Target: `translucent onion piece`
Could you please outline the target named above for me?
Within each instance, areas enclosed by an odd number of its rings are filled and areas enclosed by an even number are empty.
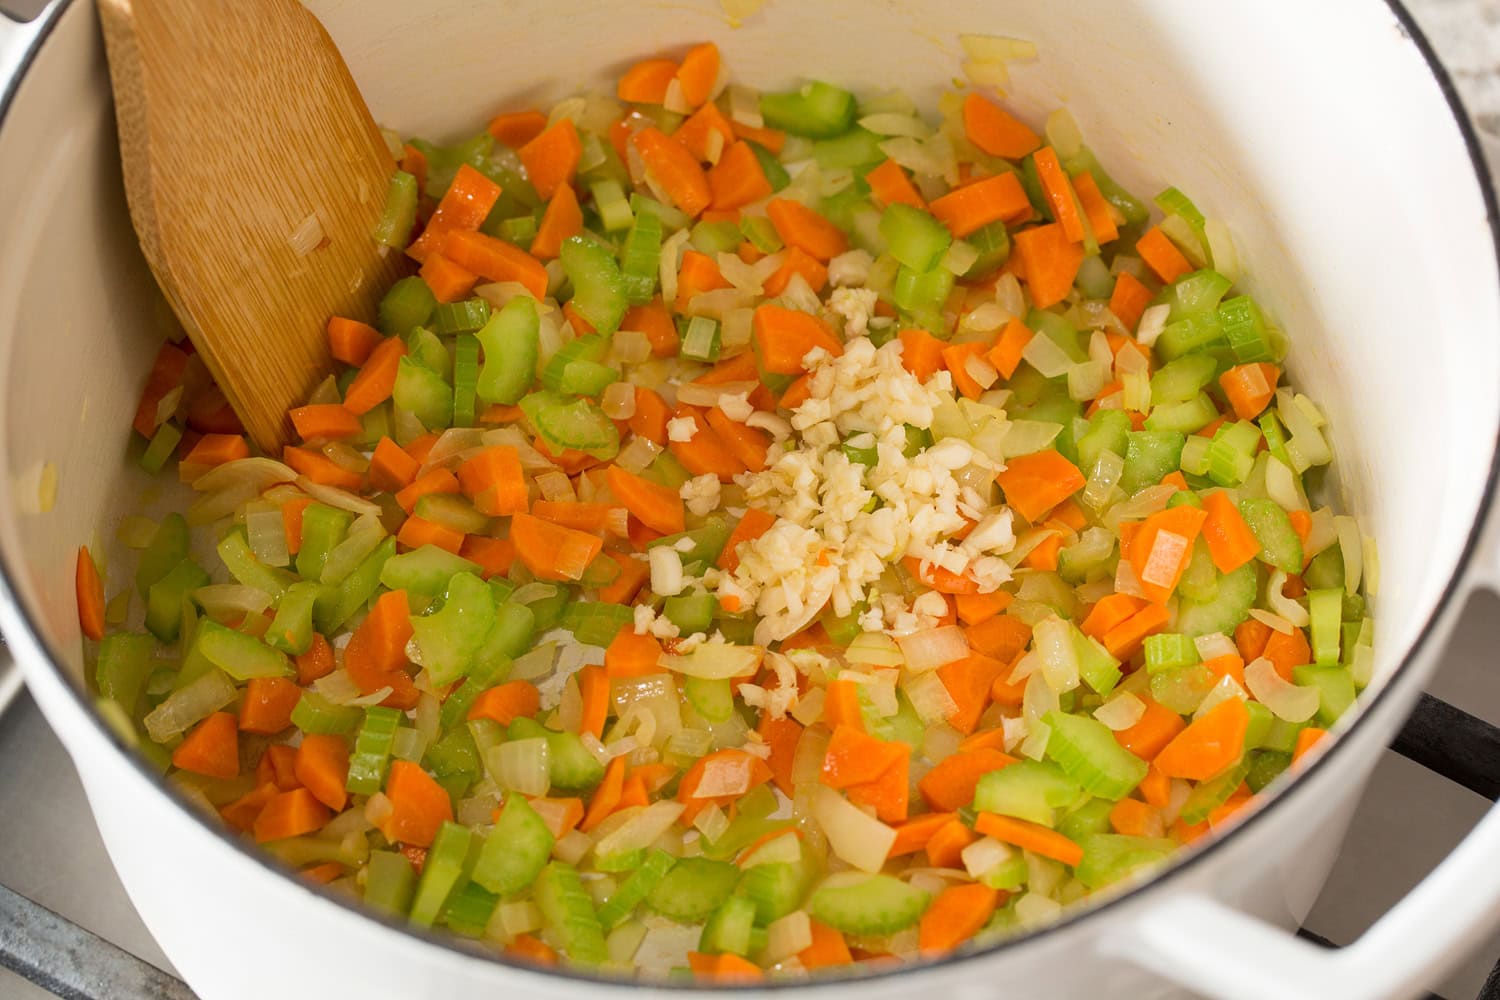
[[[1151,347],[1164,330],[1171,307],[1165,303],[1149,306],[1143,313],[1137,325],[1136,334],[1136,340],[1144,346]]]
[[[906,136],[922,138],[930,134],[933,130],[917,116],[890,112],[881,112],[866,115],[858,120],[857,124],[869,132],[884,136]]]
[[[663,800],[651,804],[607,835],[601,838],[596,846],[596,855],[607,856],[619,854],[649,846],[670,829],[684,810],[685,804],[673,800]]]
[[[971,878],[977,880],[1007,861],[1014,856],[1014,849],[990,837],[982,837],[962,849],[961,856],[965,870]]]
[[[1129,692],[1121,692],[1102,704],[1093,713],[1094,718],[1111,730],[1117,732],[1128,729],[1136,724],[1144,714],[1146,706],[1143,700]]]
[[[1291,469],[1274,456],[1268,456],[1265,485],[1267,496],[1288,512],[1308,510],[1309,505],[1298,486]]]
[[[1273,612],[1295,627],[1306,627],[1310,621],[1309,613],[1300,601],[1285,596],[1283,591],[1289,576],[1282,570],[1273,570],[1269,576],[1266,589],[1267,593],[1267,602]]]
[[[248,543],[257,560],[266,566],[283,567],[290,563],[284,520],[279,506],[265,503],[252,503],[245,509],[245,521]]]
[[[1212,633],[1194,638],[1194,643],[1200,659],[1206,661],[1225,655],[1238,655],[1238,650],[1233,640],[1226,633]]]
[[[773,922],[768,926],[764,957],[767,963],[777,963],[796,955],[812,945],[813,939],[810,918],[805,911],[797,910]]]
[[[707,730],[684,728],[677,732],[666,742],[667,752],[692,757],[701,757],[713,747],[713,734]]]
[[[163,743],[184,732],[203,719],[234,701],[238,693],[234,684],[221,670],[213,669],[170,695],[144,718],[143,723],[151,740]]]
[[[601,410],[612,420],[627,420],[635,414],[636,406],[636,389],[631,383],[621,381],[610,384],[604,391],[601,397]]]
[[[1245,667],[1246,685],[1253,696],[1279,718],[1292,723],[1301,723],[1310,720],[1316,713],[1320,705],[1320,690],[1314,686],[1298,686],[1290,683],[1281,677],[1269,659],[1260,656]]]
[[[350,511],[358,515],[373,515],[378,518],[382,510],[377,504],[363,499],[345,490],[316,483],[305,477],[298,477],[296,481],[299,488],[318,501],[331,506]]]
[[[222,620],[238,614],[258,614],[270,606],[273,600],[271,595],[257,588],[235,584],[214,584],[195,589],[192,593],[194,599],[210,617]]]
[[[1291,634],[1293,626],[1288,620],[1279,615],[1259,609],[1252,609],[1249,616],[1282,634]]]
[[[1357,593],[1361,580],[1363,569],[1363,548],[1361,535],[1356,521],[1352,516],[1340,515],[1335,517],[1334,521],[1343,562],[1345,594],[1352,596]]]
[[[544,501],[575,501],[577,497],[571,479],[565,474],[558,470],[550,470],[540,474],[534,479]]]
[[[957,704],[937,673],[925,673],[914,677],[908,677],[904,685],[905,692],[915,711],[924,724],[931,725],[945,720],[957,711]]]
[[[548,744],[546,738],[536,737],[502,743],[485,751],[485,762],[491,776],[502,789],[518,792],[529,797],[545,795],[550,785]]]
[[[849,663],[897,667],[905,665],[905,658],[897,641],[884,633],[874,632],[864,632],[855,638],[845,652],[845,658]]]
[[[1066,374],[1074,363],[1064,350],[1047,335],[1033,336],[1023,350],[1022,357],[1047,379]]]
[[[917,673],[929,671],[964,658],[969,652],[969,643],[962,629],[954,625],[915,632],[897,639],[908,670]]]
[[[1072,640],[1072,627],[1055,616],[1044,620],[1035,627],[1033,636],[1036,649],[1041,655],[1041,670],[1047,684],[1053,691],[1061,693],[1076,688],[1079,683],[1079,668]]]
[[[840,858],[853,867],[869,873],[879,873],[895,840],[896,830],[868,815],[847,801],[837,791],[819,784],[813,792],[812,814],[828,839],[830,848]]]

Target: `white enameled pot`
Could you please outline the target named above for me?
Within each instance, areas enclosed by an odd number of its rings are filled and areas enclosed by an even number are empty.
[[[1174,183],[1231,226],[1258,295],[1292,337],[1291,376],[1327,409],[1347,502],[1379,542],[1378,677],[1359,712],[1289,788],[1148,885],[1074,914],[1059,924],[979,953],[855,980],[777,989],[828,998],[912,995],[1044,997],[1149,996],[1185,989],[1216,997],[1313,998],[1407,996],[1500,918],[1500,814],[1491,814],[1445,864],[1351,948],[1328,954],[1289,936],[1319,890],[1366,777],[1421,690],[1466,588],[1500,583],[1496,540],[1481,538],[1493,494],[1500,409],[1500,300],[1491,198],[1474,141],[1451,89],[1403,10],[1380,0],[1270,0],[1201,4],[1185,0],[946,0],[774,0],[733,28],[715,0],[427,0],[314,0],[381,123],[441,139],[456,136],[500,109],[534,105],[613,78],[632,58],[714,38],[739,79],[770,88],[811,74],[868,88],[902,88],[928,107],[959,67],[959,32],[1005,33],[1039,43],[1040,60],[1013,68],[1014,106],[1034,117],[1064,103],[1116,178],[1141,194]],[[108,547],[118,515],[144,484],[127,459],[134,400],[167,314],[134,244],[119,181],[106,73],[92,3],[58,0],[35,22],[0,25],[0,364],[5,386],[0,415],[0,624],[36,698],[75,760],[109,851],[137,908],[183,976],[207,1000],[277,997],[443,998],[513,992],[536,997],[624,997],[636,987],[520,968],[375,919],[339,899],[291,878],[198,816],[125,751],[88,708],[73,597],[73,551],[84,541]],[[39,499],[55,470],[56,503]]]

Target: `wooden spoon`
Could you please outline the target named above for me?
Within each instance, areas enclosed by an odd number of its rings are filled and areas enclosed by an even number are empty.
[[[372,238],[394,162],[340,55],[319,22],[296,0],[98,0],[115,98],[127,199],[145,257],[196,348],[257,446],[275,456],[291,434],[288,408],[300,405],[333,367],[324,332],[330,314],[370,320],[381,293],[398,274],[402,255],[384,252]]]

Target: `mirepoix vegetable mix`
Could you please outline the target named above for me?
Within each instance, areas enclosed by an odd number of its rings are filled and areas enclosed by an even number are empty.
[[[255,456],[187,346],[163,346],[135,421],[152,470],[172,457],[198,498],[183,514],[123,520],[118,536],[137,558],[101,577],[85,550],[79,559],[79,606],[101,711],[184,791],[305,875],[387,913],[534,961],[628,973],[752,980],[939,953],[1049,921],[1064,906],[1156,866],[1231,818],[1332,727],[1370,680],[1372,628],[1360,583],[1375,576],[1370,545],[1350,518],[1309,501],[1331,456],[1319,407],[1283,382],[1284,335],[1247,293],[1229,234],[1174,187],[1147,204],[1117,185],[1060,111],[1037,133],[980,88],[947,95],[932,115],[898,94],[858,95],[821,80],[782,94],[724,85],[716,48],[633,66],[615,94],[500,115],[477,137],[448,147],[407,140],[376,238],[420,267],[388,290],[373,324],[334,316],[327,335],[341,369],[289,415],[301,444]]]

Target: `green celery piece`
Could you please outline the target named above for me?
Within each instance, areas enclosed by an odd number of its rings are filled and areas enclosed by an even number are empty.
[[[392,399],[396,406],[412,413],[429,430],[442,430],[451,425],[453,414],[453,389],[441,375],[408,356],[400,358]]]
[[[1104,724],[1091,717],[1053,711],[1044,720],[1052,728],[1045,753],[1089,793],[1113,801],[1123,799],[1144,779],[1148,771],[1147,763],[1122,746]]]
[[[607,586],[618,578],[620,571],[619,565],[607,556],[602,555],[595,558],[585,569],[578,581],[580,587],[587,589],[601,589]]]
[[[293,676],[295,672],[287,656],[254,637],[219,624],[211,619],[204,618],[199,624],[194,639],[194,645],[201,654],[235,680],[242,681],[257,677]]]
[[[517,296],[492,315],[476,335],[483,349],[483,364],[476,388],[478,399],[487,404],[513,404],[519,401],[535,380],[539,348],[539,317],[534,300],[528,296]]]
[[[1149,218],[1149,207],[1126,191],[1107,173],[1089,148],[1084,145],[1062,162],[1070,177],[1086,171],[1094,178],[1106,200],[1120,210],[1129,225],[1140,225]]]
[[[508,794],[504,807],[478,856],[471,876],[474,882],[499,895],[514,893],[531,886],[549,859],[555,840],[545,823],[521,794]]]
[[[683,695],[697,713],[710,723],[727,722],[734,711],[734,696],[729,679],[711,679],[695,677],[686,677],[683,681]]]
[[[851,169],[878,164],[887,157],[879,147],[887,138],[857,126],[841,134],[827,139],[821,139],[813,143],[812,154],[819,167],[825,170]]]
[[[1195,711],[1217,682],[1218,678],[1200,663],[1158,672],[1150,676],[1149,689],[1153,698],[1165,707],[1183,715],[1188,715]]]
[[[484,534],[491,525],[491,518],[478,512],[470,501],[455,493],[430,493],[418,498],[412,513],[419,517],[444,522],[466,534]]]
[[[364,714],[358,707],[336,705],[312,689],[306,689],[291,714],[292,725],[306,733],[336,735],[346,735],[355,731]]]
[[[574,866],[554,860],[545,865],[536,879],[533,895],[542,915],[545,928],[560,941],[568,959],[574,964],[584,966],[598,965],[608,957],[602,927],[591,900],[581,883]]]
[[[526,606],[533,615],[532,626],[534,633],[542,633],[559,624],[572,599],[572,592],[566,587],[554,584],[552,595],[532,600]]]
[[[541,380],[543,387],[554,392],[564,392],[564,376],[567,369],[575,362],[600,362],[608,355],[610,339],[597,334],[587,334],[565,343],[552,357],[542,371]]]
[[[850,462],[873,468],[878,464],[878,447],[873,441],[869,447],[855,447],[846,440],[841,446],[841,451]]]
[[[429,544],[391,558],[382,567],[380,583],[391,590],[401,590],[428,597],[435,597],[445,589],[454,576],[460,573],[478,574],[481,568],[474,563],[448,551]]]
[[[1185,402],[1164,404],[1153,408],[1145,423],[1146,429],[1150,431],[1173,431],[1190,434],[1203,428],[1219,417],[1218,411],[1207,393],[1200,393],[1193,399]]]
[[[704,927],[697,950],[706,954],[730,953],[743,956],[749,953],[756,915],[756,905],[748,899],[731,895],[710,917]]]
[[[1274,360],[1264,319],[1258,306],[1250,296],[1242,295],[1224,301],[1218,307],[1218,317],[1225,337],[1238,364]]]
[[[1052,826],[1055,819],[1055,809],[1074,803],[1082,792],[1080,784],[1054,763],[1030,760],[1021,760],[1000,770],[983,775],[977,786],[973,803],[975,811],[997,813]]]
[[[904,265],[918,272],[926,272],[939,264],[952,242],[952,236],[945,226],[928,213],[907,204],[895,203],[886,207],[880,222],[880,233],[887,241],[889,253]]]
[[[653,848],[648,851],[642,864],[633,871],[605,901],[598,910],[598,917],[605,931],[612,930],[631,916],[650,891],[675,864],[676,860],[672,855],[658,848]]]
[[[602,460],[612,459],[619,452],[619,437],[617,428],[592,401],[580,398],[570,399],[554,392],[544,390],[526,395],[519,404],[549,448],[559,452],[570,449],[578,450]]]
[[[1240,501],[1239,508],[1261,548],[1258,559],[1289,574],[1298,574],[1303,567],[1302,546],[1286,512],[1271,499],[1245,498]]]
[[[1088,430],[1077,438],[1076,445],[1080,468],[1086,476],[1092,473],[1100,456],[1107,451],[1123,458],[1127,452],[1129,434],[1132,428],[1130,419],[1123,410],[1100,408],[1088,420]]]
[[[964,276],[968,280],[977,280],[986,277],[1005,264],[1011,253],[1012,246],[1008,231],[1003,221],[997,221],[988,224],[965,237],[965,241],[978,250],[979,254]]]
[[[797,862],[770,862],[756,865],[744,870],[735,893],[746,898],[755,904],[757,924],[765,925],[798,909],[802,904],[813,879],[814,868],[805,852]],[[771,822],[762,818],[761,824]]]
[[[603,179],[592,183],[589,188],[605,232],[613,233],[628,229],[633,225],[634,215],[625,196],[621,182],[613,179]]]
[[[1180,458],[1186,435],[1173,431],[1134,431],[1127,434],[1127,448],[1124,456],[1125,464],[1120,484],[1127,494],[1132,494],[1148,486],[1156,485],[1165,476],[1179,467]]]
[[[853,124],[856,113],[856,104],[853,95],[848,91],[820,81],[812,81],[797,90],[781,93],[763,93],[760,99],[760,109],[766,125],[798,135],[816,139],[832,138],[846,132]]]
[[[1171,856],[1177,849],[1176,843],[1170,839],[1138,837],[1099,832],[1086,838],[1079,844],[1083,849],[1083,858],[1075,869],[1075,875],[1087,888],[1096,889],[1112,884],[1142,869],[1159,864]]]
[[[217,547],[217,553],[232,576],[241,584],[259,589],[271,595],[273,603],[281,599],[286,589],[295,579],[290,572],[274,567],[268,567],[258,561],[249,546],[243,529],[237,528],[227,533]]]
[[[473,836],[471,829],[450,821],[444,821],[439,828],[425,859],[409,914],[410,922],[416,926],[431,927],[436,920],[448,899],[463,879]]]
[[[387,533],[378,518],[366,515],[359,518],[352,524],[346,536],[328,555],[318,581],[327,586],[335,586],[342,582],[380,543]]]
[[[1075,626],[1070,624],[1070,635],[1081,678],[1086,685],[1097,694],[1103,696],[1112,691],[1121,678],[1120,662],[1098,640],[1086,635]]]
[[[469,333],[459,333],[454,340],[454,372],[453,427],[471,427],[475,425],[477,401],[477,386],[480,370],[480,344],[476,337]]]
[[[1333,545],[1314,556],[1303,572],[1304,580],[1310,591],[1325,589],[1342,591],[1345,583],[1342,552],[1337,542]]]
[[[302,517],[302,543],[296,558],[296,571],[306,580],[316,581],[320,580],[328,555],[343,539],[353,519],[352,513],[319,503],[312,503],[304,509]]]
[[[1179,633],[1159,633],[1145,638],[1143,645],[1147,672],[1152,674],[1171,669],[1197,664],[1201,661],[1191,636]]]
[[[769,219],[763,216],[751,216],[747,215],[741,218],[740,227],[742,236],[763,253],[770,254],[780,251],[784,246]]]
[[[190,536],[188,524],[182,514],[174,512],[166,515],[160,523],[147,547],[141,552],[135,577],[135,584],[142,598],[146,598],[152,585],[164,577],[190,555]]]
[[[312,644],[313,636],[312,618],[315,601],[326,590],[322,584],[310,581],[300,581],[290,585],[282,597],[275,616],[264,637],[268,644],[284,653],[295,656],[306,653]]]
[[[834,614],[832,606],[826,607],[820,616],[820,620],[831,641],[837,645],[847,647],[864,631],[858,620],[869,608],[869,601],[860,601],[852,607],[848,614],[841,616]]]
[[[597,786],[604,776],[604,767],[583,744],[578,734],[570,732],[557,732],[548,730],[546,734],[551,781],[554,787],[569,792],[585,792]]]
[[[598,398],[610,384],[620,380],[620,372],[616,369],[593,361],[576,361],[568,364],[563,371],[559,383],[559,390],[566,394]]]
[[[327,592],[314,603],[314,621],[318,631],[326,635],[333,635],[360,609],[373,597],[380,584],[380,578],[383,566],[395,554],[396,542],[394,538],[388,537],[335,588]]]
[[[95,685],[100,696],[117,704],[130,719],[134,718],[142,689],[153,668],[155,641],[151,636],[128,632],[107,634],[100,642],[94,673]]]
[[[594,863],[596,870],[611,873],[627,873],[636,870],[646,858],[646,851],[644,847],[602,856],[596,853]]]
[[[1267,707],[1259,702],[1249,701],[1245,703],[1249,718],[1246,728],[1245,744],[1246,748],[1253,748],[1259,745],[1269,731],[1272,723],[1275,718]]]
[[[1220,486],[1231,487],[1239,485],[1249,476],[1254,466],[1256,450],[1260,442],[1261,434],[1257,425],[1247,421],[1227,421],[1216,431],[1207,451],[1207,475]]]
[[[435,333],[442,336],[455,336],[462,333],[475,333],[486,324],[492,312],[489,301],[476,297],[456,302],[443,304],[437,307],[432,318],[432,326]]]
[[[183,437],[183,430],[170,420],[160,425],[150,439],[139,460],[141,467],[151,474],[159,473],[175,452]]]
[[[733,253],[742,239],[737,223],[727,221],[713,222],[699,220],[691,229],[689,242],[692,248],[712,257],[719,253]]]
[[[642,214],[651,214],[660,220],[664,228],[676,230],[690,226],[692,220],[684,213],[673,207],[638,192],[633,192],[629,199],[631,208],[638,218]]]
[[[183,559],[171,570],[151,585],[148,591],[145,624],[146,628],[163,643],[175,642],[180,632],[183,608],[193,591],[210,583],[210,576],[190,559]]]
[[[1214,810],[1223,805],[1248,776],[1252,764],[1247,756],[1242,756],[1239,762],[1221,774],[1197,784],[1184,802],[1180,815],[1181,820],[1188,825],[1205,821]]]
[[[1197,314],[1168,323],[1154,345],[1159,356],[1170,361],[1186,355],[1222,346],[1224,341],[1223,331],[1215,312]]]
[[[663,608],[663,613],[684,635],[705,632],[711,627],[713,618],[718,608],[718,602],[712,594],[704,592],[677,595],[666,599]]]
[[[405,337],[411,330],[428,322],[438,304],[430,288],[419,276],[410,275],[395,282],[380,302],[377,313],[377,326],[387,335]]]
[[[740,871],[734,864],[702,857],[682,858],[649,892],[646,901],[653,910],[680,923],[691,924],[703,922],[729,898],[740,878]]]
[[[450,146],[441,147],[415,136],[408,141],[426,158],[428,170],[424,193],[435,201],[440,201],[452,182],[459,168],[465,163],[488,176],[493,168],[491,157],[495,143],[494,138],[486,131]]]
[[[499,902],[499,898],[483,889],[471,881],[464,884],[449,897],[443,909],[442,922],[455,933],[476,939],[482,936]]]
[[[372,851],[368,862],[364,892],[364,902],[373,908],[395,916],[405,917],[409,910],[416,883],[416,873],[407,857],[396,851]]]
[[[423,326],[419,326],[406,335],[407,355],[414,363],[438,374],[446,381],[451,377],[451,358],[444,343],[435,333]]]
[[[663,235],[663,225],[660,216],[651,212],[637,212],[621,248],[621,277],[624,282],[628,303],[635,305],[643,305],[650,302],[655,293],[659,274],[660,252]]]
[[[624,627],[632,627],[634,616],[632,607],[602,602],[576,601],[569,604],[564,611],[561,621],[561,627],[571,631],[578,642],[588,645],[607,647]]]
[[[854,884],[824,885],[813,893],[808,904],[808,912],[817,920],[847,934],[866,935],[891,934],[916,924],[931,902],[930,894],[888,875],[873,875]]]
[[[533,636],[538,632],[536,612],[531,606],[505,601],[497,606],[494,620],[489,632],[475,657],[474,671],[497,669],[502,666],[508,671],[510,661],[522,655],[530,648]]]
[[[791,179],[789,173],[776,155],[757,142],[748,142],[750,148],[775,193],[787,187]],[[774,227],[755,227],[759,235],[764,237],[768,228],[775,237],[775,247],[768,250],[747,231],[745,236],[767,253],[772,253],[783,248],[779,236],[774,234]],[[768,223],[766,217],[756,217]]]
[[[919,272],[901,264],[892,292],[892,298],[897,307],[928,329],[942,329],[944,325],[940,313],[954,286],[956,276],[943,267],[939,266],[925,272]]]
[[[1314,662],[1320,664],[1339,664],[1340,656],[1343,590],[1320,589],[1309,591],[1307,595],[1310,621],[1309,631]]]
[[[1301,730],[1308,727],[1309,723],[1290,723],[1274,717],[1273,721],[1255,747],[1257,749],[1292,754]]]
[[[981,877],[980,882],[990,888],[1010,892],[1014,892],[1024,885],[1029,877],[1029,870],[1024,854],[1018,852],[1011,855],[1008,859],[986,873]]]
[[[1295,683],[1302,686],[1316,686],[1320,693],[1320,706],[1315,719],[1321,728],[1331,728],[1341,716],[1353,706],[1356,694],[1352,677],[1348,667],[1332,665],[1304,665],[1294,668],[1293,675]]]
[[[608,249],[583,237],[573,236],[564,241],[560,255],[562,266],[573,288],[572,305],[598,333],[608,335],[616,330],[628,306],[626,286],[617,264]]]
[[[690,539],[694,545],[690,548],[679,551],[683,564],[698,562],[717,562],[733,530],[733,526],[721,515],[713,514],[700,527],[676,534],[665,536],[648,543],[648,548],[663,545],[675,548],[685,539]]]
[[[468,572],[453,576],[448,586],[446,601],[440,610],[429,615],[413,618],[411,623],[415,637],[422,654],[422,662],[436,687],[446,686],[466,674],[476,654],[483,644],[494,621],[495,607],[491,590],[479,577]]]
[[[680,353],[682,357],[688,360],[712,364],[718,360],[721,347],[720,327],[717,321],[707,316],[694,316],[689,321],[681,340]]]
[[[378,706],[371,706],[366,709],[350,759],[345,788],[353,794],[370,795],[382,790],[397,731],[404,715],[396,709]]]
[[[462,782],[462,788],[466,790],[469,784],[478,777],[483,766],[473,734],[467,724],[454,727],[426,750],[421,763],[440,781],[454,780]]]
[[[1249,754],[1250,766],[1245,779],[1252,791],[1258,793],[1284,772],[1291,765],[1291,753],[1258,750]]]
[[[1178,593],[1187,599],[1195,601],[1211,601],[1217,594],[1218,574],[1214,566],[1206,543],[1201,536],[1194,543],[1189,563],[1179,582]],[[1168,507],[1179,506],[1201,507],[1202,501],[1191,491],[1179,491],[1168,501]]]
[[[1108,833],[1113,828],[1109,816],[1114,804],[1108,799],[1093,797],[1069,812],[1058,821],[1057,828],[1058,832],[1076,842],[1080,842],[1084,837],[1098,833]]]
[[[1167,321],[1171,322],[1203,315],[1212,315],[1217,322],[1219,302],[1232,284],[1229,278],[1209,268],[1204,268],[1182,276],[1163,290],[1163,297],[1170,308]]]

